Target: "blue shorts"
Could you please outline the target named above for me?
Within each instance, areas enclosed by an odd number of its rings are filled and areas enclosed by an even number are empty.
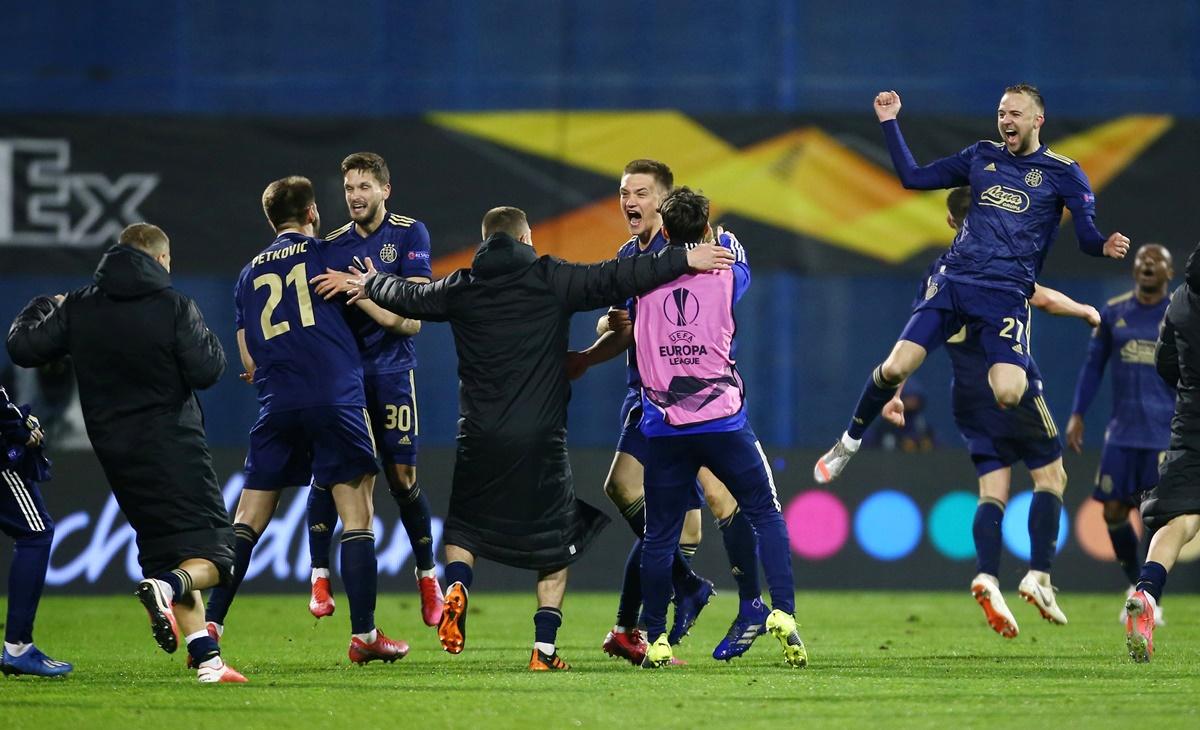
[[[54,523],[46,509],[45,504],[35,484],[25,482],[15,471],[5,470],[0,473],[0,530],[15,540],[25,540],[52,533]]]
[[[977,336],[984,349],[988,366],[1007,363],[1029,370],[1029,327],[1030,311],[1028,300],[1018,292],[984,287],[951,281],[940,273],[930,277],[925,299],[918,303],[900,338],[922,346],[928,353],[937,349],[964,326],[968,328],[968,336]]]
[[[1103,448],[1093,498],[1102,502],[1117,501],[1134,507],[1140,503],[1140,493],[1154,488],[1159,482],[1159,464],[1165,456],[1165,451],[1124,447],[1111,445],[1106,442]]]
[[[996,404],[954,414],[955,421],[966,443],[979,477],[1021,461],[1031,470],[1043,467],[1062,457],[1062,445],[1057,428],[1041,393],[1031,386],[1016,409],[1001,410]]]
[[[364,376],[364,389],[379,458],[385,464],[415,465],[417,454],[418,422],[414,370]]]
[[[278,490],[286,487],[307,485],[311,481],[323,487],[351,481],[365,474],[378,473],[367,409],[354,406],[323,406],[262,414],[251,430],[249,448],[245,463],[246,480],[245,489]]]
[[[622,427],[617,446],[617,452],[629,454],[644,466],[647,462],[650,446],[649,440],[639,428],[643,410],[640,389],[629,389],[621,407],[621,419]],[[697,478],[695,490],[689,495],[687,510],[702,509],[706,505],[702,487]]]

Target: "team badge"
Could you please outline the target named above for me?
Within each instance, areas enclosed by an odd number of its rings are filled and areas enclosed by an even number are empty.
[[[930,300],[935,297],[938,292],[938,287],[936,283],[931,278],[928,283],[925,293],[925,300]]]
[[[393,244],[389,243],[383,246],[380,250],[379,255],[381,261],[388,264],[394,263],[397,259],[398,253],[396,248]]]
[[[1036,187],[1040,186],[1043,180],[1043,176],[1040,170],[1034,169],[1028,172],[1024,178],[1025,183],[1030,187]]]

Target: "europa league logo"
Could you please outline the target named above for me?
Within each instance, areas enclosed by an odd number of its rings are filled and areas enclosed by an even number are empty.
[[[672,325],[682,327],[693,323],[699,315],[699,303],[697,298],[688,290],[684,288],[674,289],[669,298],[665,299],[663,303],[663,314]]]

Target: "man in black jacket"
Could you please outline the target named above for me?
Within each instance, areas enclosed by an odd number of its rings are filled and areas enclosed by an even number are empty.
[[[570,388],[565,369],[570,315],[624,301],[694,270],[729,268],[733,257],[724,248],[706,245],[685,252],[680,246],[652,256],[612,260],[592,265],[571,264],[533,252],[531,232],[524,212],[511,206],[491,209],[483,220],[483,239],[471,266],[432,284],[416,284],[395,276],[374,273],[373,264],[363,278],[325,274],[316,292],[325,295],[347,290],[353,301],[367,297],[384,308],[414,319],[451,322],[459,358],[460,412],[457,456],[445,529],[447,594],[438,633],[445,650],[457,654],[464,648],[467,596],[476,555],[538,573],[535,642],[529,666],[530,670],[568,670],[554,648],[568,568],[582,554],[609,519],[575,496],[566,445],[566,419]]]
[[[1149,662],[1153,653],[1153,632],[1155,625],[1155,608],[1161,598],[1168,573],[1175,563],[1183,547],[1200,532],[1200,250],[1199,246],[1187,260],[1185,283],[1173,293],[1161,329],[1155,353],[1156,368],[1166,383],[1176,388],[1177,395],[1169,448],[1161,464],[1159,484],[1145,496],[1140,507],[1144,523],[1153,533],[1146,560],[1141,569],[1135,591],[1126,601],[1127,650],[1134,662]]]
[[[118,503],[135,532],[143,575],[135,594],[147,610],[156,642],[168,653],[177,650],[180,627],[188,641],[189,654],[202,682],[246,681],[221,660],[216,642],[206,635],[199,591],[229,580],[233,559],[233,530],[211,463],[200,406],[194,391],[214,385],[227,364],[219,342],[189,298],[171,288],[169,240],[157,226],[141,223],[127,227],[101,260],[91,285],[57,297],[37,297],[24,308],[10,329],[6,343],[13,363],[25,367],[39,366],[72,355],[87,432]]]

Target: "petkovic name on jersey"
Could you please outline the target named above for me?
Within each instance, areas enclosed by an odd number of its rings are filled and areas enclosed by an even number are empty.
[[[1024,192],[997,184],[986,189],[980,195],[979,204],[981,205],[999,208],[1013,213],[1024,213],[1030,206],[1030,197]]]

